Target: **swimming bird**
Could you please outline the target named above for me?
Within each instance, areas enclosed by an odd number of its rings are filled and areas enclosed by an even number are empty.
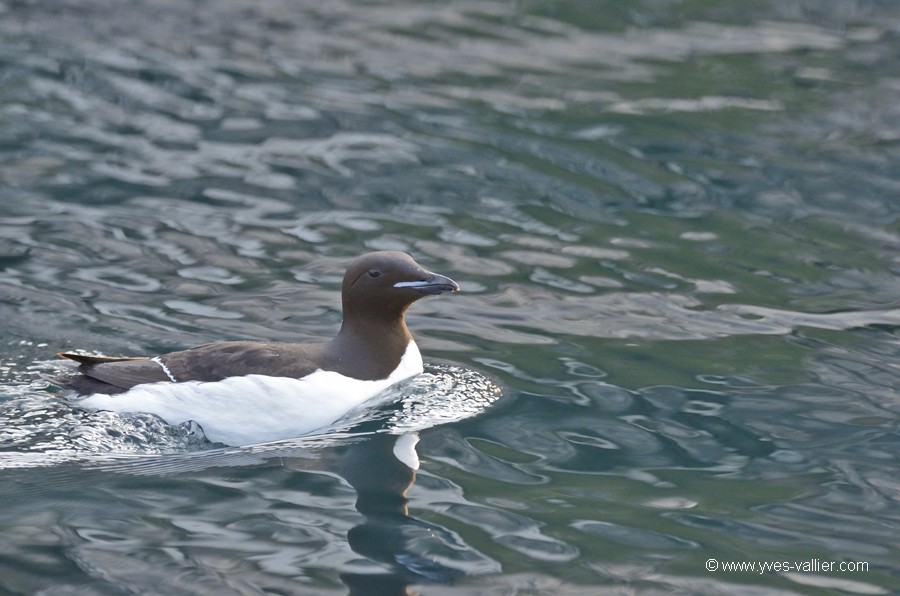
[[[365,253],[350,263],[342,282],[343,321],[337,335],[329,342],[313,344],[274,343],[253,341],[226,341],[150,357],[126,358],[84,355],[65,351],[57,355],[71,362],[75,375],[51,378],[52,383],[86,396],[75,403],[88,408],[121,412],[150,412],[173,424],[194,420],[210,440],[235,446],[296,437],[331,423],[391,385],[423,372],[422,358],[405,322],[404,313],[411,304],[426,296],[460,291],[457,283],[447,277],[425,270],[406,253],[395,251]]]

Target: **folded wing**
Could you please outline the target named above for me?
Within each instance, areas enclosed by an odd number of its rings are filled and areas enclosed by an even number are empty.
[[[108,394],[120,393],[140,384],[171,381],[159,363],[147,358],[120,358],[84,355],[65,352],[57,355],[59,356],[80,363],[76,370],[78,374],[70,376],[58,376],[50,379],[56,384],[83,394],[103,393]]]

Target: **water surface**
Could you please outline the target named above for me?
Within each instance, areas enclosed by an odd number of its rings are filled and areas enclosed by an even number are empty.
[[[648,593],[890,594],[900,590],[898,457],[900,281],[897,168],[900,124],[897,8],[880,2],[330,2],[318,8],[292,2],[59,2],[0,2],[0,452],[0,591],[16,594],[511,593],[595,594],[600,590]],[[36,376],[56,351],[87,348],[113,355],[152,354],[225,339],[315,341],[332,336],[340,322],[339,285],[346,262],[364,251],[404,249],[425,266],[460,281],[462,294],[416,303],[407,316],[431,375],[399,389],[383,404],[308,438],[245,449],[209,445],[188,427],[74,409]],[[726,571],[729,562],[792,563],[778,570]]]

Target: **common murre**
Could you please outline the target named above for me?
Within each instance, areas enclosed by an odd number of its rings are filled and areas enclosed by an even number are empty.
[[[459,291],[459,286],[450,278],[427,271],[404,252],[382,251],[361,255],[349,265],[342,283],[343,322],[337,336],[329,342],[317,344],[270,343],[251,341],[234,341],[210,344],[153,357],[125,358],[94,356],[63,352],[57,355],[78,364],[74,375],[53,377],[52,382],[86,397],[75,403],[88,408],[127,412],[148,412],[158,415],[171,424],[192,420],[200,425],[210,440],[236,446],[296,437],[326,425],[397,382],[423,372],[422,358],[405,322],[404,313],[412,303],[425,296]]]

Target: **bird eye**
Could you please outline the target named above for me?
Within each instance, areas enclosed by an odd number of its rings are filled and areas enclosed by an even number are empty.
[[[371,269],[367,272],[370,277],[375,278],[379,277],[382,273],[378,270],[376,269]]]

